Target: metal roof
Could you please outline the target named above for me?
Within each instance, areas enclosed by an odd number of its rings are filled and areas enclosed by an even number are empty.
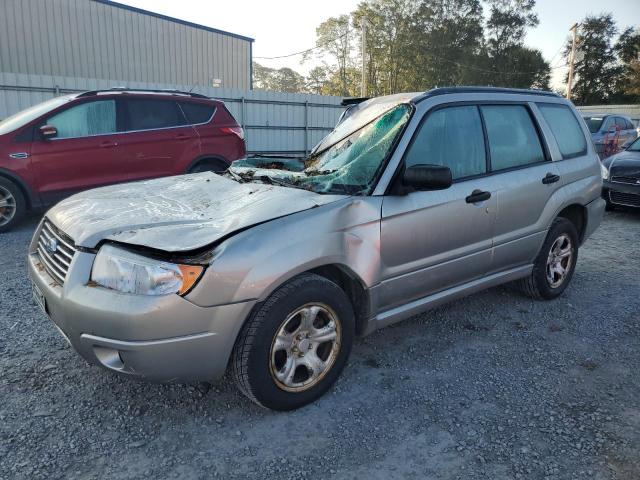
[[[165,20],[184,25],[203,30],[236,38],[250,42],[254,42],[253,38],[244,36],[237,34],[214,28],[179,19],[150,11],[108,0],[92,0],[95,2],[114,7],[119,8]]]

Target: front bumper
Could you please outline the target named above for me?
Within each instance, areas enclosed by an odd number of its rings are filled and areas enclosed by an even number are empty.
[[[602,194],[603,198],[612,204],[617,205],[635,207],[640,207],[640,184],[613,182],[609,180],[605,180],[603,183],[603,187]]]
[[[88,361],[121,374],[159,382],[182,381],[205,381],[219,379],[224,373],[235,341],[241,327],[254,305],[253,301],[209,307],[200,307],[177,295],[168,295],[155,297],[126,294],[91,285],[88,281],[95,254],[79,251],[74,256],[63,286],[57,283],[45,270],[37,253],[29,253],[29,274],[35,286],[45,299],[46,313],[78,353]]]

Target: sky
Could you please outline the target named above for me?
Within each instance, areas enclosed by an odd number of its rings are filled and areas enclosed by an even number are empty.
[[[250,37],[255,39],[253,50],[254,60],[263,65],[274,68],[288,67],[305,74],[316,64],[313,60],[300,64],[301,56],[272,60],[258,58],[285,55],[312,47],[315,43],[315,27],[328,17],[351,13],[361,0],[321,0],[317,1],[299,0],[235,0],[231,1],[207,0],[119,0],[119,2],[174,17]],[[529,30],[525,41],[526,45],[540,49],[546,60],[551,62],[552,68],[552,88],[561,88],[566,70],[560,51],[569,34],[570,26],[584,18],[587,14],[612,13],[621,30],[629,25],[640,29],[640,0],[537,0],[536,10],[540,21],[539,27]]]

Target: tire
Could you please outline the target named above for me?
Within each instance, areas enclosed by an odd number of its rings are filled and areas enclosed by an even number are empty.
[[[225,171],[229,167],[226,163],[220,160],[212,159],[210,160],[207,159],[199,161],[190,167],[187,172],[188,174],[206,172],[210,171],[216,173],[220,173]]]
[[[615,209],[614,203],[613,205],[608,198],[605,198],[605,202],[606,202],[605,206],[605,210],[608,211],[614,211]]]
[[[256,309],[244,326],[235,344],[231,361],[232,375],[240,390],[252,401],[265,408],[281,411],[293,410],[312,402],[324,394],[338,378],[348,359],[355,334],[355,321],[351,301],[339,286],[323,277],[313,274],[302,274],[279,288],[262,304]],[[332,320],[335,339],[331,341],[325,341],[331,334]],[[311,319],[312,328],[306,328],[305,318]],[[310,365],[315,366],[318,373],[312,371]]]
[[[11,229],[22,220],[26,212],[26,202],[23,194],[20,188],[10,180],[0,177],[0,233]]]
[[[542,247],[534,262],[533,270],[528,277],[520,281],[520,288],[529,296],[535,299],[551,300],[562,294],[572,279],[578,257],[579,244],[577,231],[573,223],[562,217],[558,217],[553,222]],[[559,260],[565,273],[560,274],[558,270],[548,270],[548,262],[558,265],[555,261],[559,258],[558,253],[565,253],[569,250],[569,255]],[[552,247],[555,253],[554,259],[550,259]],[[550,276],[556,281],[553,283]]]

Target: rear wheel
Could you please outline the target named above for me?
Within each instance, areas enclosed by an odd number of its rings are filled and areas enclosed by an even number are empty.
[[[226,163],[220,160],[214,159],[205,159],[199,161],[188,169],[187,173],[197,173],[206,172],[210,171],[216,173],[221,173],[225,171],[228,167]]]
[[[0,232],[8,231],[20,221],[26,212],[26,203],[23,194],[19,187],[12,182],[4,178],[0,178]]]
[[[276,410],[291,410],[310,403],[326,392],[336,380],[344,367],[350,352],[355,332],[354,314],[350,301],[342,289],[331,281],[314,274],[303,274],[278,289],[257,309],[244,327],[237,341],[232,358],[232,372],[237,384],[242,392],[254,402],[264,407]]]
[[[534,263],[534,267],[530,276],[520,281],[520,285],[524,292],[533,298],[540,299],[551,299],[555,298],[564,292],[571,280],[574,272],[578,256],[578,235],[574,224],[565,218],[559,217],[553,223],[542,247]]]

